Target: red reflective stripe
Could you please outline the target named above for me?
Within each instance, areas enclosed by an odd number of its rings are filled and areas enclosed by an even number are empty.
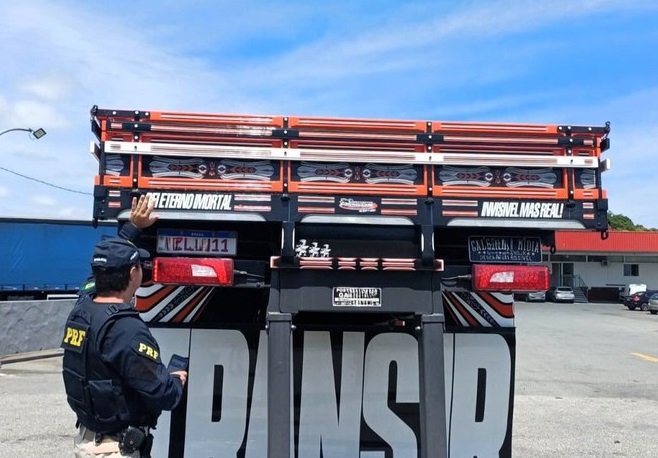
[[[150,310],[158,304],[168,295],[175,289],[171,286],[167,286],[158,290],[154,293],[149,296],[139,297],[136,298],[136,309],[141,312],[145,312]]]

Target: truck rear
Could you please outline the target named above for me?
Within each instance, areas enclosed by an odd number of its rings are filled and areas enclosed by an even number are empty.
[[[582,126],[243,115],[94,109],[90,113],[96,139],[91,148],[100,163],[94,191],[94,219],[127,221],[132,196],[148,193],[155,202],[159,221],[144,233],[139,244],[153,255],[152,282],[137,292],[136,305],[161,345],[163,360],[175,353],[190,357],[188,390],[178,409],[162,416],[155,436],[154,456],[327,457],[418,457],[511,456],[515,355],[513,292],[547,290],[550,274],[542,259],[542,247],[553,247],[555,229],[607,230],[607,198],[600,182],[610,126]]]

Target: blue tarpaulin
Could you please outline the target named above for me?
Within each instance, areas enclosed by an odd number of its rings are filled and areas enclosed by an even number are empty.
[[[103,238],[117,235],[117,228],[115,224],[104,224],[94,228],[90,222],[63,220],[5,219],[0,221],[0,289],[9,290],[31,290],[38,289],[61,290],[76,290],[90,273],[90,260],[94,245]]]

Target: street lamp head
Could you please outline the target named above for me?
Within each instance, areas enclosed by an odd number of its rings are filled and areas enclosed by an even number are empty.
[[[35,139],[39,139],[45,136],[46,135],[46,131],[42,128],[36,129],[36,130],[29,128],[12,128],[0,132],[0,136],[1,136],[7,133],[17,131],[22,131],[26,132]]]
[[[45,136],[46,135],[46,131],[42,128],[39,128],[35,130],[31,130],[31,132],[32,136],[36,139],[39,139]]]

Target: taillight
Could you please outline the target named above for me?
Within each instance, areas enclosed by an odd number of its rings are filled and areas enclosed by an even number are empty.
[[[155,258],[153,264],[153,279],[154,283],[170,284],[193,285],[206,285],[227,286],[233,284],[234,272],[232,259],[222,258]]]
[[[474,291],[491,291],[522,292],[545,291],[550,287],[548,266],[528,266],[496,265],[474,264],[472,271],[472,286]]]
[[[637,295],[633,295],[632,298],[633,301],[636,302],[640,301],[640,297]]]

